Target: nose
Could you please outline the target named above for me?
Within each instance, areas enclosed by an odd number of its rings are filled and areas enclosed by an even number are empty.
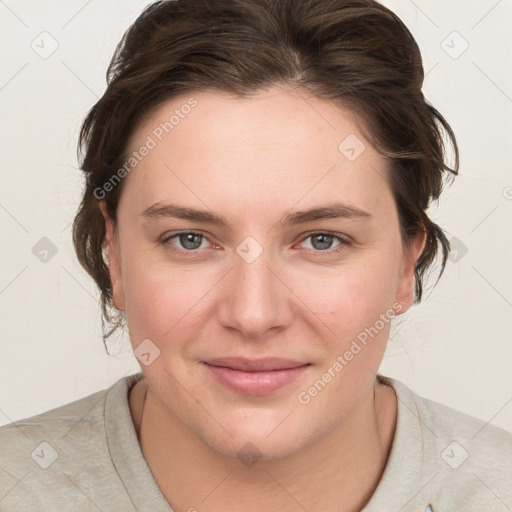
[[[279,265],[264,250],[254,261],[249,262],[237,254],[234,257],[233,268],[223,281],[223,291],[218,308],[219,321],[224,327],[238,330],[245,339],[257,340],[265,337],[270,330],[276,331],[290,325],[294,317],[294,309],[293,304],[294,296],[290,289],[279,274]]]

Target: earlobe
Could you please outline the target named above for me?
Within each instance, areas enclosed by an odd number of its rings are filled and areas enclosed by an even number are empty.
[[[393,309],[397,315],[404,313],[411,307],[414,302],[415,296],[415,278],[416,262],[421,255],[425,247],[426,239],[426,232],[423,230],[418,232],[410,240],[408,246],[404,251],[400,268],[400,272],[395,300],[393,305]]]
[[[104,201],[100,201],[99,206],[105,222],[105,240],[112,291],[114,304],[117,309],[124,311],[125,307],[124,294],[122,281],[121,264],[120,256],[118,248],[116,244],[115,221],[108,215]]]

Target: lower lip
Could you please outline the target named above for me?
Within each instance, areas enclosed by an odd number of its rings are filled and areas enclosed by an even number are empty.
[[[259,371],[247,372],[230,368],[210,365],[205,362],[205,365],[217,380],[230,389],[240,393],[255,396],[260,396],[269,394],[277,390],[294,381],[306,371],[310,365],[305,365],[297,368],[268,371]]]

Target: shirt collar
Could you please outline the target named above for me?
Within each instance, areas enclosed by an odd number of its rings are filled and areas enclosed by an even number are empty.
[[[414,393],[400,381],[379,375],[380,381],[393,388],[397,397],[397,416],[395,432],[388,460],[378,485],[371,498],[361,512],[380,512],[385,509],[400,512],[437,512],[431,496],[431,485],[441,471],[435,443],[435,433],[423,419],[418,409]]]

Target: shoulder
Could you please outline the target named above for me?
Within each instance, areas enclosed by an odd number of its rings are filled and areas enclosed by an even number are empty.
[[[102,390],[78,400],[43,413],[0,427],[0,450],[2,454],[0,465],[0,491],[2,510],[42,510],[46,510],[47,503],[52,503],[68,509],[75,507],[83,511],[94,502],[95,484],[107,480],[114,488],[120,483],[112,479],[115,474],[110,457],[105,422],[105,411],[109,394],[115,389],[118,393],[128,389],[129,377],[119,380],[109,388]],[[127,408],[126,401],[118,406]]]
[[[27,418],[22,419],[0,427],[0,446],[4,455],[2,459],[2,465],[9,464],[13,467],[17,464],[27,463],[25,454],[40,466],[50,464],[49,459],[43,460],[50,452],[54,452],[51,458],[59,457],[57,448],[64,449],[69,448],[72,441],[74,448],[79,448],[80,441],[73,431],[87,429],[88,435],[101,433],[104,414],[105,398],[108,390],[103,390],[43,413]],[[44,443],[48,450],[37,450],[39,443]]]
[[[482,420],[442,404],[415,394],[409,390],[410,395],[414,401],[419,421],[427,428],[431,429],[431,437],[435,440],[435,444],[442,450],[441,455],[450,467],[456,466],[472,459],[483,470],[487,469],[493,474],[502,471],[506,472],[510,478],[509,482],[512,482],[512,433],[498,427],[487,421]],[[453,441],[453,446],[444,444],[449,440]]]
[[[469,512],[475,510],[506,510],[503,504],[512,509],[512,433],[487,422],[416,394],[402,383],[393,379],[387,379],[394,389],[398,399],[397,432],[400,437],[399,445],[401,449],[418,458],[416,465],[417,474],[421,476],[417,483],[426,486],[421,490],[426,502],[432,503],[432,510],[464,510]]]

